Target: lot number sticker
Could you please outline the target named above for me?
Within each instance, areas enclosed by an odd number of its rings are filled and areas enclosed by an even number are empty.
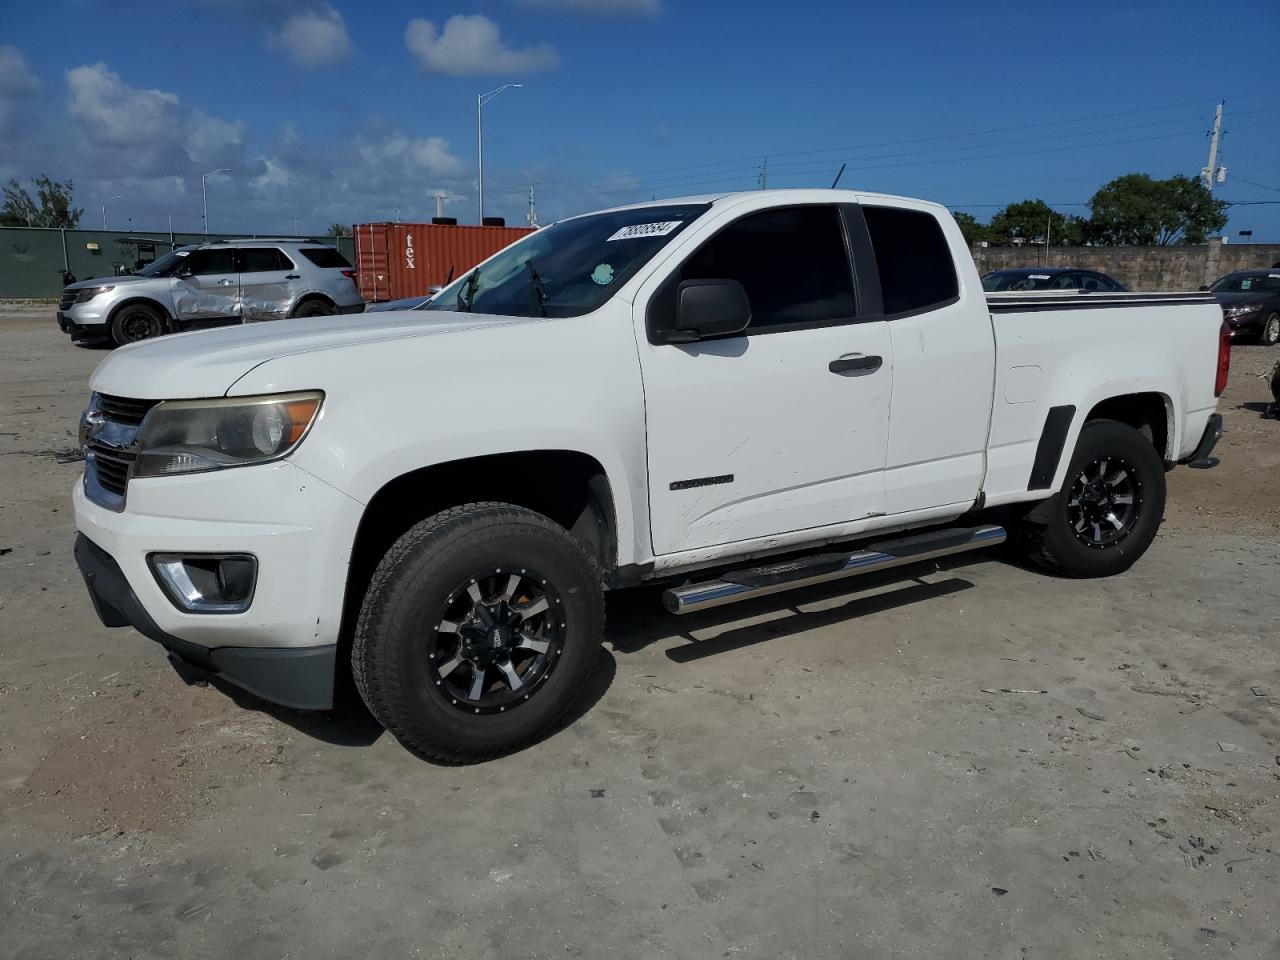
[[[664,236],[669,234],[681,225],[682,221],[667,221],[653,223],[637,224],[621,228],[608,238],[606,242],[621,240]]]

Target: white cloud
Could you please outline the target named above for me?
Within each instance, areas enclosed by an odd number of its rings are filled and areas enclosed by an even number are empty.
[[[576,13],[600,16],[623,16],[656,17],[661,11],[661,0],[519,0],[523,6],[555,12]]]
[[[38,91],[40,84],[24,55],[16,47],[0,45],[0,95],[18,95]]]
[[[333,65],[346,59],[351,54],[351,43],[344,20],[340,12],[328,3],[288,16],[271,40],[294,64],[304,67],[317,67]]]
[[[190,164],[225,163],[239,157],[243,144],[243,124],[218,119],[184,106],[175,94],[161,90],[130,87],[103,63],[75,67],[66,73],[68,91],[67,110],[76,122],[78,148],[104,154],[102,160],[135,174],[184,172]]]
[[[17,135],[25,120],[30,118],[30,102],[41,86],[24,55],[16,47],[0,45],[0,136],[10,137]]]
[[[482,15],[455,15],[446,21],[441,32],[432,21],[420,18],[412,19],[405,30],[406,46],[425,70],[456,75],[473,74],[519,74],[555,68],[559,65],[559,56],[551,44],[541,43],[518,49],[504,46],[497,23]]]

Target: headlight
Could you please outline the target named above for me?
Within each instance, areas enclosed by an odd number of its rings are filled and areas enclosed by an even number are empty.
[[[1226,307],[1224,313],[1225,318],[1234,318],[1260,310],[1260,304],[1246,304]]]
[[[155,407],[147,414],[137,439],[139,451],[134,468],[134,477],[149,477],[208,471],[267,462],[284,456],[298,446],[315,419],[323,401],[323,393],[315,391],[286,394],[205,400],[167,401]]]
[[[106,285],[81,289],[76,296],[75,303],[85,303],[99,295],[114,289],[113,285]]]

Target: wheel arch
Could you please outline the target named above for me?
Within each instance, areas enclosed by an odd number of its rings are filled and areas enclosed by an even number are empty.
[[[1107,419],[1127,424],[1140,432],[1151,442],[1166,464],[1171,464],[1178,459],[1172,445],[1175,438],[1175,419],[1172,399],[1167,394],[1157,391],[1147,391],[1109,397],[1094,404],[1082,420],[1081,425],[1094,420]]]
[[[136,295],[127,298],[114,305],[107,316],[106,325],[111,327],[121,310],[131,306],[144,305],[159,311],[163,323],[172,330],[173,312],[165,305],[157,299],[147,296]]]
[[[380,559],[395,540],[420,520],[452,506],[478,501],[496,501],[524,507],[547,516],[574,536],[596,561],[602,576],[607,578],[618,562],[618,522],[612,487],[603,465],[592,455],[570,450],[534,450],[489,454],[438,463],[403,473],[385,482],[364,507],[350,555],[342,617],[342,637],[349,641],[366,588]]]
[[[328,294],[322,291],[316,290],[310,290],[301,294],[294,300],[292,305],[289,310],[289,317],[294,316],[299,309],[307,302],[313,300],[318,300],[323,301],[336,311],[339,309],[336,301]]]

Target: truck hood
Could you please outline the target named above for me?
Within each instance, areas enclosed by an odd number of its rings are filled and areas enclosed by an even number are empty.
[[[296,354],[339,349],[347,346],[389,340],[406,340],[542,321],[527,318],[435,311],[410,311],[289,319],[166,336],[117,349],[96,368],[89,385],[96,392],[140,399],[190,399],[223,396],[237,380],[264,362]]]

